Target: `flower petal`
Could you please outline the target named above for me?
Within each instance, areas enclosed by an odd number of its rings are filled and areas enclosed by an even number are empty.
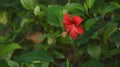
[[[72,38],[76,38],[77,36],[77,34],[74,28],[71,30],[70,31],[70,37]]]
[[[63,18],[63,23],[66,24],[71,24],[71,22],[70,18],[69,13],[66,13]]]
[[[64,25],[66,32],[69,32],[73,27],[73,25]]]
[[[72,16],[72,21],[75,22],[76,25],[78,25],[82,22],[82,18],[78,16]]]
[[[76,26],[76,29],[75,29],[78,34],[83,34],[84,32],[83,28],[79,26]]]

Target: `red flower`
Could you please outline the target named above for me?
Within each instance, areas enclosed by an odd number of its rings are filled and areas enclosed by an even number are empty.
[[[71,38],[76,38],[78,34],[83,34],[84,32],[83,28],[80,26],[78,25],[81,24],[82,20],[82,18],[78,16],[72,16],[72,17],[71,19],[68,13],[67,12],[64,16],[63,21],[64,26],[67,33],[69,32]]]

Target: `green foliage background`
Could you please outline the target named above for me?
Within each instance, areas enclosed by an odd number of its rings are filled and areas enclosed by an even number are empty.
[[[11,0],[0,0],[0,67],[120,67],[120,15],[120,0]],[[83,18],[82,27],[84,28],[85,32],[83,35],[79,35],[76,39],[70,39],[69,35],[65,36],[67,37],[61,37],[63,36],[61,34],[65,31],[62,22],[63,17],[66,12],[69,12],[71,16],[76,15],[80,16]],[[40,35],[36,35],[36,33],[38,34]]]

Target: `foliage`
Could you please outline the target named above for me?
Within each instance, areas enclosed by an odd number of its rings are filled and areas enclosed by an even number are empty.
[[[0,67],[120,67],[120,57],[119,59],[120,53],[120,1],[118,0],[65,0],[12,0],[14,1],[6,0],[0,0]],[[68,34],[66,36],[63,21],[63,17],[66,12],[68,12],[72,16],[77,15],[81,17],[82,17],[83,21],[81,25],[84,29],[84,31],[85,31],[83,35],[79,35],[76,39],[71,39]]]

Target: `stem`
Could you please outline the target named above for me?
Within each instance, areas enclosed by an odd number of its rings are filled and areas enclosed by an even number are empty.
[[[66,67],[70,67],[70,64],[68,58],[66,62]]]

